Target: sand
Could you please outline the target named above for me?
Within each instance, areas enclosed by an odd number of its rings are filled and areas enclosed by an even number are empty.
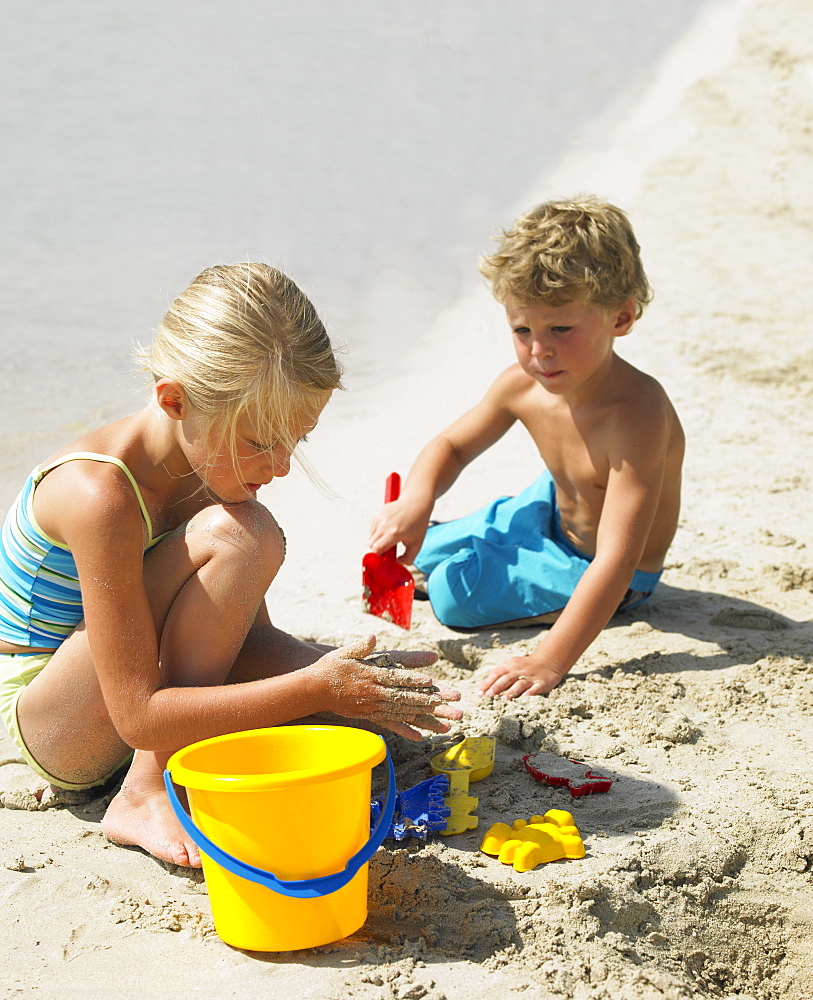
[[[536,643],[538,631],[507,629],[459,634],[439,626],[426,603],[417,604],[410,634],[362,613],[359,577],[365,534],[387,472],[406,467],[427,435],[478,396],[495,366],[509,363],[499,312],[477,285],[440,318],[390,380],[344,395],[328,410],[309,456],[341,499],[324,497],[302,476],[274,486],[263,498],[278,514],[289,538],[289,563],[269,596],[273,619],[303,637],[342,643],[376,631],[380,648],[432,648],[440,655],[432,674],[462,690],[466,717],[455,733],[497,737],[496,769],[476,789],[480,830],[421,843],[388,841],[370,862],[369,920],[359,932],[333,945],[293,954],[248,954],[228,948],[215,935],[203,877],[106,843],[98,828],[106,800],[41,808],[30,791],[36,784],[6,741],[0,761],[0,889],[4,912],[0,997],[221,997],[473,1000],[522,994],[543,1000],[676,1000],[705,997],[800,1000],[813,994],[813,539],[810,512],[812,356],[804,337],[811,316],[813,10],[802,0],[751,0],[720,5],[662,61],[662,72],[618,128],[596,128],[533,191],[517,192],[517,208],[550,195],[589,187],[622,202],[632,215],[658,297],[619,352],[663,381],[682,419],[688,438],[683,514],[661,587],[649,604],[610,623],[562,685],[546,698],[503,703],[478,700],[476,682],[491,665]],[[585,859],[552,863],[522,875],[479,852],[480,835],[492,824],[552,809],[570,809],[586,843]],[[493,494],[518,489],[536,473],[535,458],[523,436],[513,435],[472,467],[439,506],[441,516],[466,512]],[[521,756],[541,751],[584,760],[615,779],[609,793],[576,798],[532,780]],[[424,779],[439,740],[390,741],[400,788]],[[313,526],[333,524],[333,545]]]

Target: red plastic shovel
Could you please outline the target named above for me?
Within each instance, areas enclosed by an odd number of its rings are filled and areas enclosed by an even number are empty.
[[[366,612],[392,622],[406,630],[410,630],[414,588],[414,581],[408,569],[396,561],[396,545],[382,554],[369,552],[364,556],[362,565],[363,605]],[[384,503],[388,503],[397,499],[400,492],[400,475],[394,472],[386,480]]]

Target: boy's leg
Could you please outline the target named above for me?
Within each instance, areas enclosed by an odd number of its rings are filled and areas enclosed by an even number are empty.
[[[615,614],[637,608],[651,597],[657,587],[662,575],[662,571],[652,573],[636,570],[632,578],[630,586],[621,602],[616,610]]]
[[[555,489],[551,475],[547,471],[515,497],[501,498],[465,517],[429,529],[423,546],[416,559],[416,566],[427,574],[429,598],[436,616],[442,623],[454,629],[469,630],[487,627],[551,624],[561,612],[588,562],[584,556],[561,548],[556,529]]]
[[[196,515],[187,527],[176,530],[145,555],[145,581],[161,643],[161,664],[168,686],[221,684],[226,678],[273,576],[282,562],[284,548],[278,527],[269,513],[258,504],[244,504],[229,509],[213,506]],[[80,626],[58,649],[47,666],[20,696],[17,712],[21,732],[31,754],[47,772],[67,781],[91,781],[110,772],[128,750],[113,726],[105,706],[84,627]],[[111,803],[102,828],[116,842],[141,846],[161,859],[178,864],[200,865],[198,851],[182,833],[166,798],[162,776],[169,753],[138,752],[119,793]]]
[[[616,610],[615,614],[636,608],[647,600],[651,595],[652,591],[641,591],[630,588],[626,592],[624,597]]]
[[[564,608],[537,615],[495,623],[489,626],[482,626],[482,628],[530,627],[544,625],[552,625],[561,615]]]

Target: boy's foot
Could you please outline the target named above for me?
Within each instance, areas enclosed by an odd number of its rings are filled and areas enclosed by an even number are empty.
[[[199,850],[182,829],[172,809],[162,780],[156,787],[128,784],[126,779],[120,790],[110,803],[101,824],[102,831],[109,841],[120,845],[139,847],[160,860],[173,864],[186,867],[201,868]]]

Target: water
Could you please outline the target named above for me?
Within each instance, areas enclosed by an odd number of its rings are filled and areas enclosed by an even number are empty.
[[[433,319],[476,280],[476,261],[492,235],[532,198],[539,178],[571,147],[575,138],[628,107],[647,85],[661,56],[687,29],[704,0],[588,0],[567,4],[536,0],[416,0],[398,5],[380,0],[240,0],[227,4],[206,0],[146,0],[119,6],[96,0],[39,5],[6,0],[0,53],[4,97],[0,319],[0,507],[5,507],[30,466],[79,431],[139,406],[141,391],[127,374],[132,342],[147,339],[170,299],[206,264],[253,257],[285,268],[309,292],[337,340],[347,341],[350,388],[408,361],[411,347]]]

